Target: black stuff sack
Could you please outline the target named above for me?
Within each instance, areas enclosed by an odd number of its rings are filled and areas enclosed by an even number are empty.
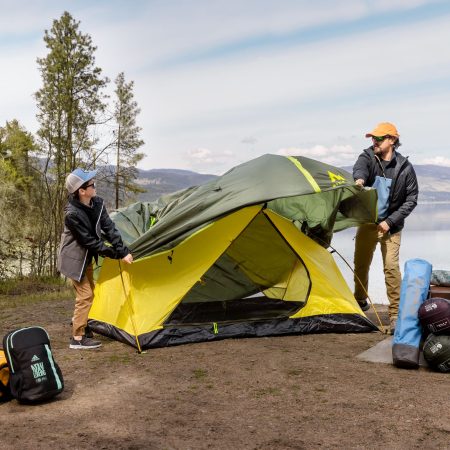
[[[444,298],[432,298],[425,300],[418,310],[418,314],[419,320],[423,328],[434,334],[450,334],[450,301]]]
[[[10,374],[8,365],[4,351],[0,348],[0,403],[12,399],[9,383]]]
[[[444,335],[438,335],[430,334],[425,341],[423,347],[423,354],[425,359],[432,368],[441,372],[450,373],[450,336]]]
[[[3,345],[10,372],[10,388],[12,396],[21,402],[27,403],[40,402],[51,398],[62,392],[64,387],[63,377],[60,368],[54,360],[52,353],[48,334],[45,329],[38,327],[28,327],[13,331],[4,336],[3,341]]]

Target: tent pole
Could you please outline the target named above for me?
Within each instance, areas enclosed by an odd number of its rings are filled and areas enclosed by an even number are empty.
[[[384,327],[377,311],[368,293],[363,284],[351,266],[347,261],[333,246],[329,245],[329,246],[333,251],[333,252],[337,253],[340,257],[342,259],[352,272],[356,279],[367,296],[368,299],[374,311],[378,321],[380,325],[380,331],[385,332],[385,328]]]
[[[135,336],[138,352],[139,354],[143,352],[140,346],[136,325],[134,319],[134,313],[133,309],[130,304],[131,300],[130,299],[131,288],[129,293],[127,294],[125,286],[123,277],[121,263],[119,259],[118,261],[119,267],[119,271],[121,279],[123,290],[126,298],[125,302],[127,305],[129,312]]]

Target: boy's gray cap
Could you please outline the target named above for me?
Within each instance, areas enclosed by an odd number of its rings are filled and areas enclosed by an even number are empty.
[[[84,184],[95,177],[97,173],[97,170],[89,171],[85,171],[81,168],[77,168],[67,176],[65,184],[66,188],[70,195],[74,193]]]

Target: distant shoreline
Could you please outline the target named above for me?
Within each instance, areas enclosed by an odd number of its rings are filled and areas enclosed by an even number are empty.
[[[446,204],[450,205],[450,200],[444,200],[442,201],[418,201],[418,205],[431,205]]]

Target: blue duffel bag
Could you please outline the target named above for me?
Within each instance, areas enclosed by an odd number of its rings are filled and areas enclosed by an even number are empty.
[[[422,328],[418,316],[418,310],[427,297],[429,288],[432,270],[432,265],[428,262],[422,259],[413,259],[406,261],[401,288],[399,313],[394,335],[392,353],[394,366],[411,369],[419,367],[420,347],[420,343],[422,336]]]

